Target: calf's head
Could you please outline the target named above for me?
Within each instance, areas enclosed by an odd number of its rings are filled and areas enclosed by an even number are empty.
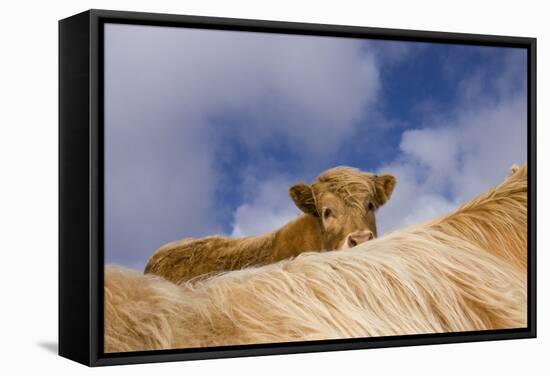
[[[305,213],[316,217],[320,224],[325,249],[330,250],[350,248],[373,238],[377,236],[375,213],[377,209],[388,201],[394,189],[396,182],[395,177],[388,174],[376,175],[348,167],[336,167],[323,172],[310,186],[301,182],[290,187],[289,193],[296,206]]]

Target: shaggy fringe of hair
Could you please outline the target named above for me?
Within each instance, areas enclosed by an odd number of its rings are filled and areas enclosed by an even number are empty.
[[[373,174],[363,172],[355,168],[343,166],[339,166],[330,169],[321,174],[316,181],[312,185],[314,192],[318,184],[322,184],[326,187],[324,189],[334,193],[343,199],[345,203],[363,212],[366,210],[364,203],[367,197],[374,197],[376,194],[374,181],[375,177]]]
[[[428,223],[397,231],[349,250],[320,253],[305,253],[293,259],[261,267],[235,271],[200,281],[176,285],[157,277],[114,267],[107,267],[105,273],[105,351],[110,352],[329,339],[526,327],[526,234],[527,196],[527,167],[520,167],[503,183],[460,208],[454,213]]]

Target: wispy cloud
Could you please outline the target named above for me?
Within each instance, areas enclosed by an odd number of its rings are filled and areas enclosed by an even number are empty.
[[[275,176],[268,180],[261,181],[251,178],[245,184],[248,193],[244,203],[237,208],[234,213],[232,236],[237,237],[257,235],[270,232],[281,227],[297,216],[301,213],[289,198],[288,193],[288,189],[293,182],[286,177],[282,176]]]

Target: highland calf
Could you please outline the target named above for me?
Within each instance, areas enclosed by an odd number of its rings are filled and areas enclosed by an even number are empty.
[[[305,213],[277,230],[264,235],[237,239],[219,236],[211,236],[199,239],[185,239],[165,245],[156,251],[149,259],[144,272],[154,274],[176,283],[197,277],[271,263],[296,256],[302,252],[330,250],[352,247],[374,238],[377,234],[375,216],[376,209],[386,203],[393,192],[396,182],[392,175],[384,174],[378,176],[348,167],[338,167],[325,171],[311,186],[300,182],[288,189],[293,202]]]

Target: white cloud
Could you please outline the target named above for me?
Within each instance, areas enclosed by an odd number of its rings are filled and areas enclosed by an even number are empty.
[[[276,176],[271,179],[259,182],[259,181],[251,179],[247,182],[247,189],[251,198],[236,209],[234,216],[233,230],[231,235],[237,237],[258,235],[274,231],[298,216],[301,213],[294,204],[288,195],[288,189],[292,183],[288,178],[280,176]]]
[[[450,168],[457,169],[457,158],[459,154],[459,144],[457,140],[459,136],[454,128],[433,128],[431,129],[424,129],[420,130],[416,129],[403,132],[400,147],[402,152],[433,170],[440,172]]]

